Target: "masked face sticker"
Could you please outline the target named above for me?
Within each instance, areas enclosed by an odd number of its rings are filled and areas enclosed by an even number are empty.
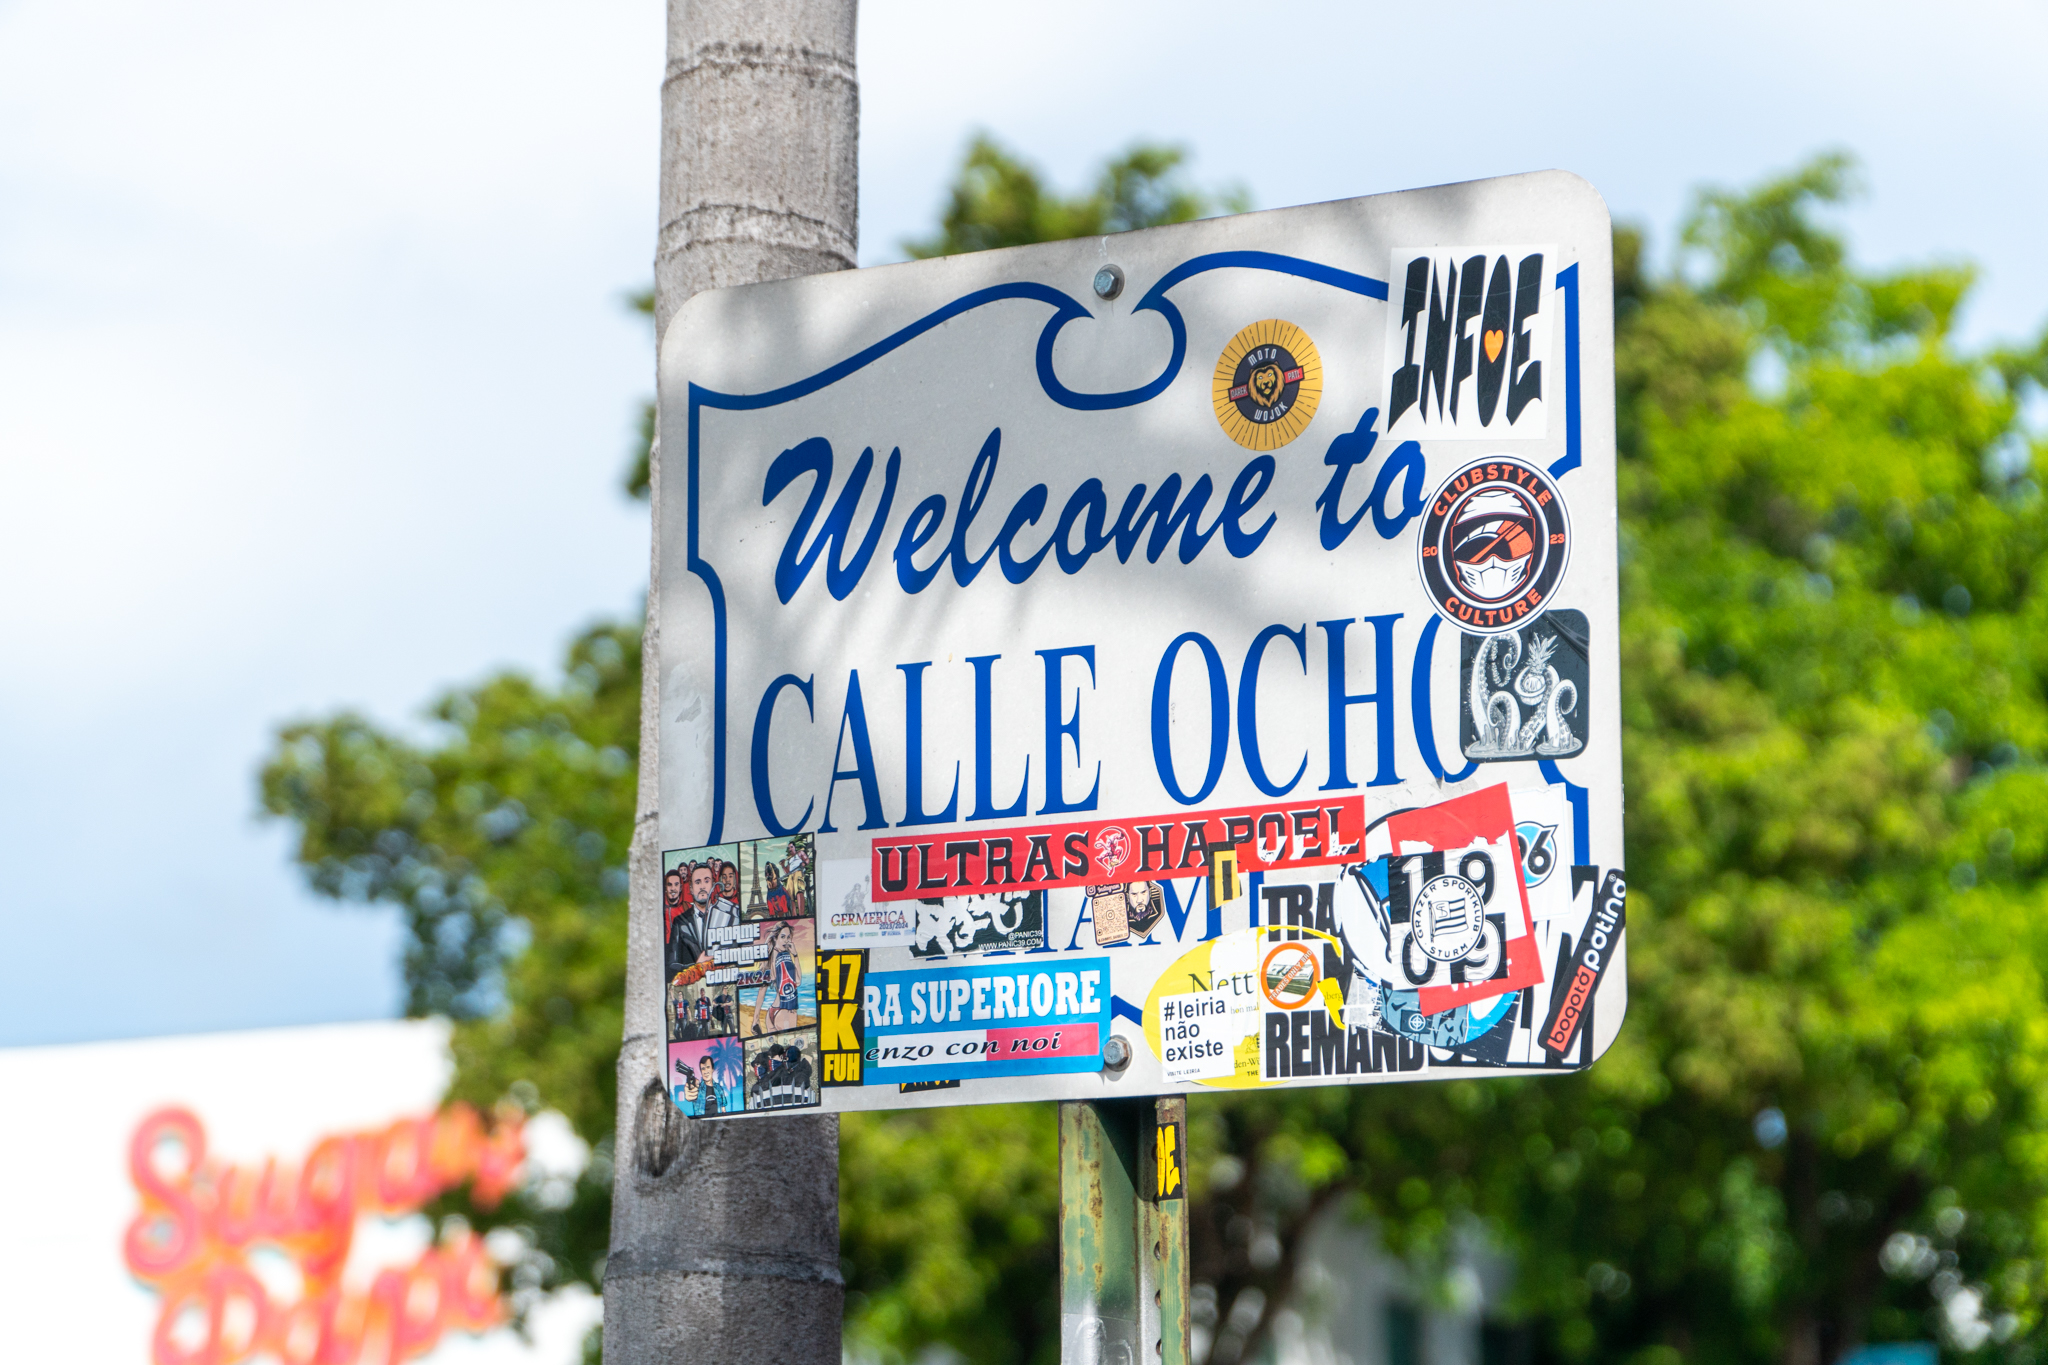
[[[1459,587],[1465,595],[1479,601],[1500,602],[1510,598],[1526,581],[1534,555],[1537,519],[1532,505],[1519,490],[1495,488],[1483,490],[1463,502],[1452,530],[1452,558]]]
[[[1425,513],[1418,549],[1423,583],[1439,612],[1469,634],[1488,635],[1514,630],[1544,608],[1561,582],[1569,556],[1570,532],[1562,498],[1546,474],[1518,460],[1495,457],[1468,465],[1443,484]]]

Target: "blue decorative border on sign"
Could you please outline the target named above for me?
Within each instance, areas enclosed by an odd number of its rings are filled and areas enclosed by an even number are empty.
[[[1095,315],[1068,294],[1037,282],[1016,282],[973,291],[933,311],[849,357],[802,380],[758,394],[729,394],[691,383],[688,388],[687,439],[688,511],[686,569],[703,582],[712,600],[714,689],[711,819],[702,843],[721,843],[725,811],[727,751],[727,607],[716,569],[701,555],[698,524],[701,412],[705,407],[727,411],[758,411],[802,398],[844,379],[955,317],[990,304],[1018,300],[1041,302],[1053,309],[1035,347],[1035,372],[1046,397],[1071,410],[1100,411],[1135,406],[1161,394],[1176,378],[1187,357],[1187,324],[1166,292],[1196,275],[1223,269],[1253,269],[1293,276],[1383,302],[1389,297],[1385,281],[1282,254],[1259,251],[1225,251],[1195,256],[1168,271],[1142,297],[1131,313],[1157,312],[1168,322],[1173,348],[1161,375],[1141,387],[1114,393],[1090,394],[1069,390],[1056,376],[1052,356],[1057,337],[1067,323]],[[1567,346],[1567,453],[1549,468],[1554,478],[1580,464],[1578,268],[1576,264],[1559,273],[1555,284],[1565,295]]]
[[[1554,479],[1581,465],[1580,331],[1579,286],[1579,266],[1576,262],[1557,274],[1555,286],[1564,296],[1566,339],[1566,453],[1550,466],[1548,471]]]
[[[1087,394],[1067,389],[1055,375],[1051,353],[1060,331],[1068,322],[1094,316],[1086,307],[1059,289],[1030,281],[999,285],[965,294],[851,356],[805,379],[759,394],[728,394],[690,383],[687,419],[688,514],[686,568],[703,582],[712,599],[714,671],[712,813],[705,844],[722,841],[727,751],[727,610],[722,585],[713,566],[701,554],[697,519],[702,408],[746,412],[777,406],[812,394],[862,369],[953,318],[989,304],[1015,300],[1041,301],[1054,309],[1037,341],[1034,367],[1046,396],[1072,410],[1097,411],[1138,405],[1162,393],[1178,375],[1187,354],[1186,322],[1165,294],[1194,275],[1221,269],[1256,269],[1294,276],[1385,302],[1387,282],[1269,251],[1235,251],[1201,254],[1173,268],[1148,290],[1131,312],[1157,312],[1167,321],[1174,342],[1166,368],[1149,384],[1119,393]]]

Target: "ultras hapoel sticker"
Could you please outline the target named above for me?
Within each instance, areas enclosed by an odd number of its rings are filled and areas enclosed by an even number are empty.
[[[1589,690],[1590,656],[1587,619],[1583,612],[1562,610],[1543,613],[1517,629],[1494,635],[1463,635],[1461,647],[1461,751],[1467,759],[1485,762],[1572,757],[1583,751],[1589,731],[1585,709]]]
[[[1268,866],[1325,860],[1355,848],[1364,824],[1364,798],[1350,795],[1131,818],[1089,817],[1062,823],[926,834],[900,831],[871,840],[870,898],[875,904],[1038,890],[1050,890],[1196,875],[1211,870],[1213,853],[1251,842]]]
[[[1557,248],[1541,244],[1395,248],[1391,254],[1383,359],[1387,436],[1394,440],[1542,439],[1548,434],[1549,398],[1559,378],[1551,361]]]
[[[1107,958],[1062,956],[1034,961],[1015,959],[909,971],[871,973],[863,990],[865,1040],[863,1080],[868,1085],[921,1081],[1022,1076],[1100,1070],[1102,1046],[1110,1027],[1110,963]]]

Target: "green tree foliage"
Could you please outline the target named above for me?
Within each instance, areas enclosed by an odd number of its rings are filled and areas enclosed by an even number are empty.
[[[1186,152],[1178,148],[1139,144],[1106,163],[1091,191],[1068,198],[1049,188],[1038,171],[984,134],[973,138],[943,213],[937,235],[903,242],[905,254],[920,259],[988,249],[1121,232],[1249,209],[1249,198],[1242,189],[1203,192],[1180,175]]]
[[[2048,378],[2048,344],[1969,354],[1950,335],[1971,280],[1965,268],[1862,271],[1823,216],[1853,185],[1849,161],[1830,156],[1748,193],[1705,192],[1684,230],[1678,270],[1649,275],[1635,233],[1615,238],[1632,1012],[1616,1047],[1584,1076],[1197,1097],[1192,1109],[1194,1264],[1219,1311],[1203,1326],[1220,1365],[1261,1356],[1310,1221],[1337,1213],[1373,1221],[1387,1245],[1425,1271],[1481,1235],[1517,1261],[1512,1312],[1542,1361],[1828,1361],[1858,1341],[1938,1336],[1952,1354],[2031,1361],[2048,1284],[2048,905],[2048,593],[2036,580],[2048,542],[2041,448],[2020,420],[2021,397]],[[500,676],[436,703],[432,736],[410,741],[349,715],[285,729],[263,779],[266,808],[298,825],[306,874],[327,895],[397,903],[407,919],[409,1008],[457,1016],[458,1093],[487,1103],[507,1094],[559,1108],[601,1142],[611,1121],[639,686],[637,628],[620,624],[581,637],[559,686]],[[851,1347],[886,1358],[942,1342],[980,1362],[1053,1358],[1054,1123],[1046,1105],[849,1116],[842,1125],[842,1218]],[[985,138],[972,145],[937,236],[906,247],[922,256],[1181,220],[1223,203],[1177,181],[1178,153],[1142,148],[1111,164],[1090,194],[1066,200]],[[506,1216],[532,1226],[548,1284],[596,1273],[609,1169],[600,1162],[571,1199],[516,1203]]]
[[[1287,1290],[1287,1264],[1251,1265],[1247,1232],[1267,1227],[1290,1246],[1307,1218],[1331,1201],[1375,1222],[1395,1249],[1439,1265],[1462,1230],[1481,1228],[1518,1261],[1516,1301],[1544,1358],[1828,1361],[1861,1341],[1937,1337],[1953,1352],[2032,1358],[2048,1257],[2048,998],[2046,994],[2048,677],[2041,449],[2020,423],[2018,383],[2040,374],[2041,350],[1969,355],[1949,335],[1970,274],[1956,268],[1863,273],[1818,215],[1848,189],[1848,163],[1831,156],[1748,194],[1705,193],[1685,231],[1686,273],[1648,279],[1633,235],[1617,240],[1625,735],[1631,1015],[1615,1049],[1584,1076],[1308,1093],[1200,1103],[1193,1147],[1233,1154],[1202,1194],[1196,1264],[1227,1306],[1249,1287],[1269,1306],[1249,1330],[1218,1340],[1218,1360],[1253,1345]]]
[[[612,623],[591,627],[571,644],[562,681],[549,687],[512,672],[443,695],[427,710],[431,728],[420,740],[385,730],[353,712],[284,727],[260,777],[263,808],[298,829],[297,857],[314,889],[341,900],[396,904],[407,931],[404,971],[408,1014],[453,1017],[454,1097],[487,1107],[504,1100],[561,1110],[579,1133],[608,1151],[622,1015],[626,925],[626,858],[634,811],[640,696],[639,625]],[[481,1227],[517,1224],[534,1231],[534,1266],[548,1285],[595,1278],[609,1224],[609,1161],[596,1161],[572,1194],[526,1192],[489,1211],[457,1201],[446,1207]]]

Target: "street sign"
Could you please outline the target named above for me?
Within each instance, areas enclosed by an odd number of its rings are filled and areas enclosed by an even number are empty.
[[[692,1116],[1129,1096],[1578,1069],[1599,1056],[1619,1029],[1625,1000],[1610,221],[1589,185],[1551,172],[703,293],[677,314],[663,346],[658,526],[663,978],[671,1097]]]

